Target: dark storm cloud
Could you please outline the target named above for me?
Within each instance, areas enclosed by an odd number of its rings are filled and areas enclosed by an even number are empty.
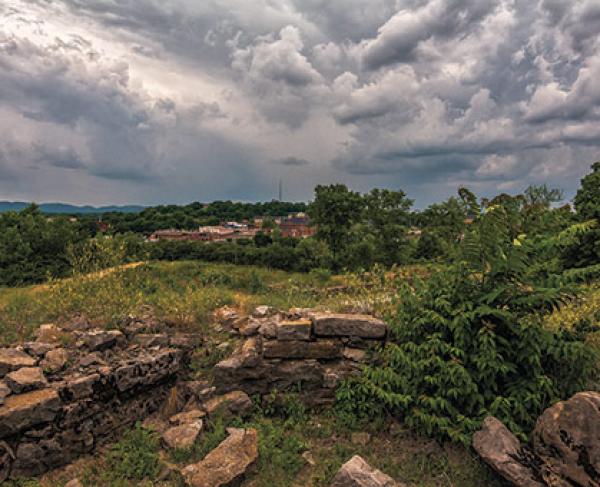
[[[294,177],[298,197],[309,198],[314,184],[322,180],[367,181],[377,184],[410,183],[424,200],[436,197],[436,189],[471,183],[483,191],[515,188],[523,181],[557,180],[571,189],[600,152],[600,6],[599,0],[542,0],[534,2],[506,0],[212,0],[206,3],[193,0],[8,0],[0,5],[0,128],[6,136],[0,147],[0,171],[5,179],[25,180],[33,167],[59,183],[63,175],[76,185],[101,181],[107,198],[125,193],[136,199],[150,199],[269,198],[279,177]]]
[[[433,0],[412,8],[402,8],[385,23],[380,27],[376,39],[364,42],[362,46],[362,59],[368,69],[376,69],[393,63],[413,60],[416,55],[416,51],[420,43],[430,39],[447,38],[459,35],[464,36],[473,29],[478,27],[483,19],[492,12],[500,1],[494,0],[461,0],[449,2],[444,0]]]
[[[305,159],[292,156],[284,158],[271,161],[277,165],[296,167],[305,166],[309,165],[311,163]]]

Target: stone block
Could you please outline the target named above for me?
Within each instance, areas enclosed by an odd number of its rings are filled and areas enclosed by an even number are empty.
[[[282,321],[277,324],[277,339],[286,341],[291,340],[310,340],[312,327],[312,322],[307,319],[300,319],[302,320]]]
[[[52,421],[55,417],[61,406],[61,402],[58,393],[53,389],[43,389],[18,395],[14,395],[10,396],[5,400],[5,404],[0,408],[0,438],[15,434],[36,425]]]
[[[32,357],[20,350],[12,348],[2,348],[0,351],[0,377],[4,377],[8,373],[19,369],[23,367],[32,367],[36,365],[37,361]]]
[[[40,367],[23,367],[6,375],[4,380],[14,394],[19,394],[31,390],[43,388],[47,386],[47,381]]]
[[[285,341],[274,340],[263,343],[263,357],[268,358],[297,359],[334,359],[342,357],[342,345],[340,341],[334,340],[321,340],[312,342],[296,340],[290,341]]]
[[[387,325],[382,321],[374,317],[367,315],[341,314],[324,313],[316,313],[312,315],[314,327],[314,332],[317,336],[328,337],[356,337],[374,339],[381,339],[385,338],[387,331]]]
[[[192,487],[223,487],[233,485],[241,480],[247,470],[258,458],[258,432],[254,429],[246,429],[228,428],[229,436],[213,450],[200,462],[187,466],[182,472],[187,483]]]

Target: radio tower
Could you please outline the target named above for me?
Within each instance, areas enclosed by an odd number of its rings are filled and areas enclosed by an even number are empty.
[[[281,203],[282,199],[282,195],[283,191],[282,181],[280,178],[279,182],[278,191],[278,199]]]

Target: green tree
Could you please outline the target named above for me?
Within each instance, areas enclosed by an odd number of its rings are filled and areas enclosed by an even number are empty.
[[[335,184],[326,186],[320,185],[315,188],[315,199],[308,209],[313,224],[317,225],[317,237],[325,242],[332,251],[334,260],[334,267],[339,268],[338,257],[346,248],[350,239],[350,232],[353,226],[361,221],[364,207],[364,201],[360,194],[349,190],[344,184]]]
[[[581,181],[581,186],[577,192],[574,201],[577,219],[581,222],[592,220],[600,222],[600,160],[592,165],[592,172],[584,177]],[[564,258],[567,266],[578,267],[583,267],[600,263],[600,229],[596,228],[595,230],[583,236],[578,244],[570,247],[566,250]]]
[[[395,191],[384,189],[374,189],[369,193],[364,195],[365,217],[375,238],[377,261],[388,266],[395,264],[405,263],[408,259],[408,251],[407,232],[410,220],[410,209],[414,201],[409,199],[403,191]]]

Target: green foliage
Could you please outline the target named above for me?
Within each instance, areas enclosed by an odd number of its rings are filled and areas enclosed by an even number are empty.
[[[581,221],[587,221],[591,220],[600,221],[600,161],[592,164],[592,172],[584,177],[581,181],[581,186],[574,199],[577,217]],[[600,261],[600,228],[596,228],[594,231],[590,232],[582,238],[580,242],[567,248],[564,255],[564,259],[567,266],[581,268],[596,264]]]
[[[41,282],[50,277],[63,277],[69,272],[69,264],[67,254],[67,248],[70,244],[82,241],[86,236],[79,225],[62,216],[47,217],[33,204],[32,206],[18,213],[10,212],[0,214],[0,285],[18,285],[35,282]]]
[[[387,416],[384,406],[372,393],[371,383],[364,377],[345,379],[338,387],[336,391],[336,399],[334,411],[336,422],[342,429],[355,430],[370,428],[378,428],[382,422],[387,421]]]
[[[159,472],[161,467],[160,459],[158,453],[160,446],[160,437],[157,433],[143,429],[137,424],[135,428],[126,432],[120,441],[111,447],[106,456],[106,469],[104,477],[107,482],[113,482],[125,480],[135,480],[154,479]]]
[[[471,211],[479,211],[460,245],[457,261],[450,267],[429,277],[427,281],[416,280],[412,286],[405,284],[399,289],[396,313],[389,317],[392,328],[392,338],[379,357],[380,362],[366,369],[365,376],[370,394],[395,414],[400,414],[408,425],[427,434],[466,443],[487,414],[495,415],[516,433],[523,434],[531,428],[539,414],[554,401],[564,398],[585,386],[593,371],[595,357],[591,350],[579,341],[562,333],[548,331],[542,326],[541,317],[569,298],[565,289],[544,287],[532,280],[529,271],[529,247],[523,244],[524,236],[515,235],[519,229],[518,208],[510,197],[491,202],[483,213],[472,194],[465,190],[460,193]]]

